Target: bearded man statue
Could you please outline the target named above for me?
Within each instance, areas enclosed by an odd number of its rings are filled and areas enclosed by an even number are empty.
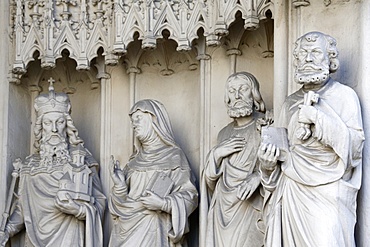
[[[225,102],[228,114],[234,120],[219,132],[216,145],[209,153],[201,177],[201,246],[213,247],[238,246],[248,246],[259,247],[263,246],[263,226],[259,224],[262,217],[261,211],[263,199],[260,190],[261,186],[257,153],[260,142],[260,134],[258,130],[257,112],[265,113],[265,104],[259,90],[259,83],[253,75],[247,72],[239,72],[229,76],[226,83],[225,92]]]
[[[80,138],[70,115],[71,104],[67,95],[63,93],[54,93],[54,87],[50,85],[48,94],[41,94],[35,100],[35,108],[37,115],[34,131],[35,137],[35,146],[37,153],[29,156],[21,167],[17,200],[12,213],[1,236],[1,243],[3,247],[9,238],[25,228],[25,246],[88,246],[98,247],[103,246],[103,237],[101,220],[104,212],[106,199],[102,192],[101,184],[98,174],[99,165],[88,150],[83,147],[84,141]],[[77,184],[78,178],[87,175],[89,183]]]
[[[276,125],[287,129],[288,148],[282,150],[273,143],[265,143],[261,145],[258,156],[261,161],[262,184],[266,190],[264,214],[266,229],[266,247],[277,246],[355,246],[354,232],[356,221],[356,202],[357,194],[361,184],[362,162],[362,152],[364,137],[359,99],[353,89],[331,78],[329,73],[334,73],[338,68],[339,64],[336,40],[331,36],[318,32],[311,32],[304,35],[297,40],[294,52],[296,70],[295,71],[295,81],[303,86],[286,99]]]

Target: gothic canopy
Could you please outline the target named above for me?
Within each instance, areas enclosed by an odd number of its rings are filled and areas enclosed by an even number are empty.
[[[68,50],[70,57],[76,61],[78,70],[89,70],[91,60],[98,56],[98,50],[102,49],[106,64],[112,65],[117,64],[119,57],[126,53],[128,45],[134,40],[134,36],[141,41],[141,49],[152,49],[156,47],[156,40],[163,37],[163,30],[169,31],[169,38],[177,42],[177,51],[187,51],[191,49],[192,41],[198,38],[198,31],[202,29],[208,46],[215,46],[220,44],[220,38],[228,34],[228,28],[235,21],[237,12],[243,20],[245,29],[255,29],[259,27],[260,21],[267,18],[266,12],[270,11],[273,17],[273,3],[269,0],[250,0],[246,1],[234,0],[79,0],[14,0],[12,6],[12,31],[11,36],[15,51],[12,67],[13,79],[20,78],[22,74],[26,73],[29,62],[35,60],[35,53],[41,61],[41,68],[48,69],[56,67],[56,59],[62,57],[62,50]]]

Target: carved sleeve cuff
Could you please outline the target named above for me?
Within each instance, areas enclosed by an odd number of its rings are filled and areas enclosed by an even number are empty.
[[[114,185],[113,189],[115,193],[119,195],[126,194],[127,194],[127,186],[121,186],[123,185],[117,186],[119,185]]]
[[[281,173],[280,170],[280,166],[276,166],[272,171],[268,171],[265,169],[260,168],[261,176],[261,183],[266,190],[271,191],[275,190],[275,188],[279,179]]]
[[[167,197],[164,198],[165,202],[162,207],[161,210],[167,213],[171,213],[172,207],[171,200]]]
[[[19,204],[17,204],[14,211],[10,216],[6,225],[6,230],[9,234],[10,237],[14,236],[16,234],[21,231],[25,227],[24,222],[24,218],[22,209],[21,209]]]
[[[86,216],[86,207],[83,205],[81,205],[79,209],[79,211],[77,215],[76,214],[76,218],[78,218],[80,220],[85,220]]]
[[[18,229],[14,229],[11,225],[7,224],[4,231],[7,235],[8,233],[8,238],[13,236],[20,231]]]

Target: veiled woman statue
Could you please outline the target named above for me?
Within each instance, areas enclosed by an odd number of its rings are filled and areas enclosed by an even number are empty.
[[[111,176],[114,182],[109,201],[109,208],[114,220],[114,224],[109,246],[156,246],[160,247],[173,246],[182,246],[187,245],[184,236],[189,230],[188,225],[188,217],[198,205],[198,193],[192,181],[192,174],[186,157],[181,149],[174,140],[173,134],[168,115],[164,107],[160,102],[148,99],[137,102],[130,111],[130,115],[135,136],[135,151],[128,163],[123,169],[119,169],[119,162],[112,157],[111,168]]]

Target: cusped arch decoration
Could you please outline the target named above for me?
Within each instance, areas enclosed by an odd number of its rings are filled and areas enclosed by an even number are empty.
[[[14,4],[10,5],[13,9],[9,12],[14,13],[13,20],[12,41],[15,47],[14,56],[14,62],[12,66],[12,75],[10,81],[18,83],[21,76],[27,72],[27,68],[29,63],[35,59],[31,56],[36,49],[40,52],[41,68],[46,69],[51,69],[55,68],[57,59],[62,57],[62,50],[68,50],[72,59],[76,61],[76,70],[89,70],[91,61],[98,56],[97,51],[101,46],[105,51],[112,50],[111,39],[109,35],[112,31],[113,5],[113,1],[89,0],[74,1],[62,0],[57,1],[51,0],[33,1],[14,0]]]
[[[134,34],[139,33],[138,39],[142,41],[142,49],[152,49],[157,47],[157,39],[162,39],[162,30],[168,30],[171,34],[169,38],[177,43],[176,51],[190,51],[194,40],[198,38],[198,30],[203,29],[207,45],[211,46],[220,45],[220,38],[228,34],[228,29],[235,20],[235,16],[238,11],[242,13],[245,29],[257,29],[260,21],[266,18],[266,11],[270,10],[273,16],[273,0],[219,0],[215,1],[195,0],[134,0],[130,1],[120,0],[83,0],[79,1],[59,0],[26,1],[22,0],[13,0],[10,13],[14,13],[12,17],[12,42],[14,43],[15,51],[13,56],[14,62],[12,66],[13,78],[21,77],[27,70],[27,65],[33,58],[29,55],[36,49],[40,51],[41,67],[45,69],[55,68],[56,59],[60,57],[61,50],[67,49],[71,52],[71,56],[77,63],[77,70],[88,70],[93,59],[97,57],[97,50],[102,47],[105,53],[105,63],[111,65],[118,64],[119,58],[127,53],[127,48],[130,43],[135,41]]]

